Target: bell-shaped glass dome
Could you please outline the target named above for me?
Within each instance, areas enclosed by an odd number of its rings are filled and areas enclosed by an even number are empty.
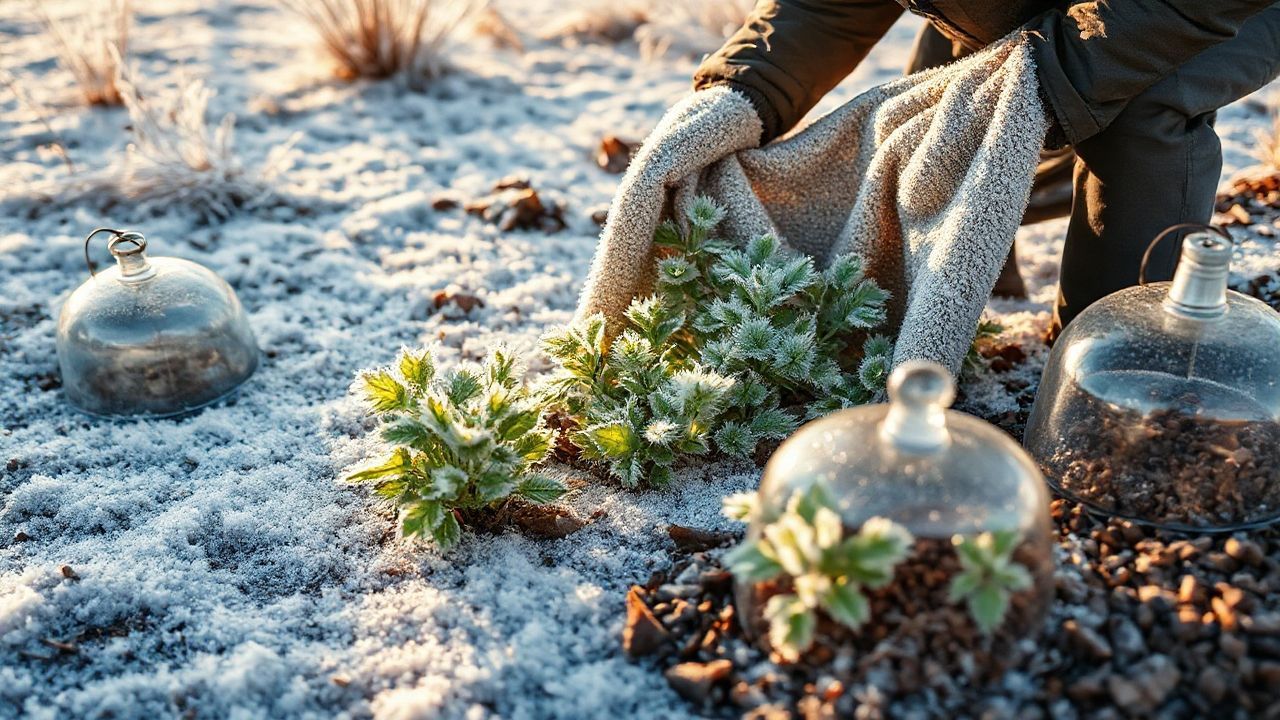
[[[61,308],[57,333],[57,350],[66,398],[79,409],[96,416],[170,416],[198,409],[230,394],[254,373],[258,363],[258,348],[244,312],[232,289],[212,271],[198,264],[177,258],[146,258],[144,237],[139,233],[110,231],[114,236],[108,245],[118,265],[96,274],[74,291]]]
[[[1052,595],[1052,542],[1048,492],[1035,463],[1006,433],[974,417],[946,409],[955,395],[951,378],[941,366],[921,361],[903,364],[889,378],[890,403],[843,410],[803,426],[778,449],[767,464],[750,516],[746,543],[729,559],[736,578],[735,594],[745,629],[777,652],[787,641],[778,634],[781,599],[799,598],[792,611],[808,605],[817,621],[813,647],[853,646],[862,653],[883,637],[908,626],[943,628],[937,645],[978,644],[983,636],[1019,637],[1038,632]],[[821,547],[800,552],[807,562],[788,561],[794,537]],[[741,572],[758,549],[769,572]],[[806,531],[802,525],[828,525],[827,530]],[[862,607],[866,612],[849,616],[848,607]],[[821,588],[816,596],[806,588]]]
[[[1227,289],[1231,244],[1217,235],[1203,232],[1187,236],[1174,280],[1124,289],[1094,303],[1065,328],[1050,354],[1026,431],[1025,445],[1039,463],[1050,483],[1065,495],[1103,512],[1168,528],[1188,530],[1225,530],[1267,524],[1280,518],[1280,315],[1262,302]]]

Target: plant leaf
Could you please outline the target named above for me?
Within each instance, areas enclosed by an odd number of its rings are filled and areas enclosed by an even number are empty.
[[[363,385],[366,397],[374,411],[381,413],[407,409],[410,403],[409,393],[406,388],[385,370],[378,370],[366,373],[362,377]]]
[[[746,541],[727,552],[724,557],[724,565],[742,582],[752,583],[770,580],[784,573],[782,566],[772,557],[764,552],[764,547],[759,541]]]
[[[857,629],[870,618],[870,606],[866,597],[854,582],[843,580],[833,584],[828,592],[822,597],[821,604],[823,608],[831,618],[852,629]]]
[[[799,601],[794,595],[785,594],[772,596],[766,604],[764,615],[769,621],[769,637],[770,645],[786,662],[797,662],[801,654],[811,647],[816,626],[816,617],[812,610]]]
[[[515,494],[533,503],[542,504],[553,502],[564,496],[568,490],[562,482],[556,479],[541,475],[529,475],[522,479],[516,489]]]
[[[412,458],[409,452],[402,448],[397,448],[387,460],[380,464],[352,473],[345,478],[349,482],[365,482],[405,473],[412,467]]]
[[[970,613],[981,632],[988,634],[998,626],[1002,620],[1007,609],[1009,598],[1008,593],[996,585],[988,584],[977,587],[968,597],[968,605]]]

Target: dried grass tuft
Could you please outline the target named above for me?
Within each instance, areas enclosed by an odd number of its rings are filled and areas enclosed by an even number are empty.
[[[1258,148],[1257,156],[1259,160],[1267,166],[1271,171],[1280,173],[1280,109],[1273,114],[1271,128],[1266,131],[1257,132]]]
[[[234,153],[234,115],[228,114],[212,129],[205,120],[212,92],[198,79],[184,80],[178,89],[168,92],[140,92],[130,71],[122,66],[116,82],[130,119],[131,139],[122,161],[79,183],[79,190],[85,195],[101,193],[154,208],[167,205],[188,207],[204,219],[224,219],[238,209],[254,206],[275,195],[271,183],[281,168],[293,141],[273,149],[261,167],[245,168]]]
[[[633,37],[638,29],[650,19],[647,4],[638,0],[592,0],[589,5],[570,12],[565,20],[543,36],[548,39],[572,38],[613,43],[620,42]]]
[[[721,45],[725,38],[742,25],[754,4],[754,0],[592,0],[570,14],[566,21],[547,33],[546,38],[567,38],[603,42],[619,42],[629,39],[637,41],[642,57],[647,60],[660,57],[670,51],[685,55],[699,55],[713,51]]]
[[[445,69],[444,55],[448,40],[462,22],[486,5],[485,0],[280,0],[283,4],[304,18],[318,34],[325,48],[336,62],[338,76],[347,79],[382,79],[403,73],[416,83],[438,77]]]
[[[678,0],[658,0],[650,6],[647,21],[636,30],[635,37],[640,47],[642,58],[649,59],[660,57],[668,52],[689,56],[697,56],[715,51],[725,39],[741,26],[754,6],[754,0],[701,0],[697,2]]]
[[[132,19],[132,10],[129,0],[98,0],[79,15],[62,19],[53,17],[41,0],[35,0],[33,7],[39,20],[53,43],[58,63],[74,75],[84,101],[90,105],[120,105],[122,100],[116,81],[120,58],[127,58],[129,29]]]

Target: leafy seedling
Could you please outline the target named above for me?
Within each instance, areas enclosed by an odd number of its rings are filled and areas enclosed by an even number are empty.
[[[971,616],[980,630],[985,634],[992,632],[1003,620],[1008,608],[1012,594],[1032,586],[1032,578],[1027,569],[1013,560],[1012,555],[1019,539],[1018,531],[1008,530],[993,532],[984,532],[976,536],[955,536],[952,541],[960,560],[962,569],[952,580],[949,590],[951,602],[965,602]]]
[[[373,483],[377,494],[397,505],[404,536],[428,536],[444,549],[459,541],[461,513],[493,511],[515,498],[538,504],[554,502],[568,491],[561,481],[535,472],[532,468],[548,456],[554,434],[544,426],[542,411],[523,382],[524,370],[507,350],[495,350],[482,366],[462,366],[440,375],[429,350],[401,352],[395,367],[365,372],[359,380],[371,411],[382,420],[381,437],[394,448],[387,460],[349,475],[349,481]]]
[[[782,515],[764,525],[759,539],[745,541],[725,555],[726,565],[739,581],[751,583],[767,582],[786,576],[792,591],[771,596],[762,611],[769,625],[769,644],[785,661],[794,662],[813,645],[819,612],[852,629],[860,628],[870,617],[870,604],[863,590],[881,588],[892,581],[895,566],[909,555],[914,538],[904,527],[882,517],[871,518],[854,534],[847,536],[833,502],[823,488],[815,483],[809,489],[793,493]],[[745,493],[725,498],[725,514],[738,520],[754,517],[759,514],[758,501]]]

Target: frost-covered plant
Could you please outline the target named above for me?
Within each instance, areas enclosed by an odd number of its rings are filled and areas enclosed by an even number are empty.
[[[819,610],[837,622],[856,630],[870,618],[870,604],[863,590],[883,587],[892,581],[895,566],[908,556],[914,539],[907,529],[883,517],[869,518],[856,533],[847,537],[833,501],[821,487],[815,483],[809,489],[793,493],[781,515],[765,525],[760,538],[746,541],[726,554],[725,564],[740,582],[757,583],[787,577],[790,591],[770,596],[763,613],[769,624],[769,645],[784,659],[793,663],[813,644]],[[753,493],[729,496],[725,502],[725,514],[742,521],[758,513],[758,500]]]
[[[337,63],[339,77],[346,79],[367,78],[380,80],[403,72],[411,81],[429,80],[443,73],[445,50],[448,40],[461,23],[486,4],[484,0],[280,0],[310,24],[319,36],[326,50]]]
[[[654,240],[665,255],[658,261],[656,295],[635,300],[626,313],[627,326],[610,346],[605,348],[605,320],[597,315],[548,336],[543,347],[559,366],[546,388],[547,403],[563,409],[581,429],[573,438],[588,458],[607,460],[614,474],[629,486],[645,481],[664,482],[679,455],[701,455],[713,447],[732,456],[749,457],[761,441],[784,438],[805,417],[869,401],[883,386],[892,350],[888,339],[875,337],[865,343],[857,373],[843,371],[840,363],[854,354],[851,344],[857,332],[871,329],[884,321],[886,293],[863,275],[860,263],[851,256],[838,257],[825,272],[817,272],[811,259],[787,250],[773,236],[758,237],[740,249],[710,236],[725,212],[707,198],[699,198],[687,212],[689,232],[682,234],[673,223],[663,223]]]
[[[1005,616],[1012,594],[1031,587],[1033,580],[1027,569],[1011,559],[1019,538],[1018,531],[983,532],[975,537],[955,536],[952,541],[959,557],[962,569],[952,580],[948,593],[952,602],[965,602],[972,618],[983,633],[989,633],[999,625]]]
[[[360,380],[370,408],[382,421],[381,437],[395,447],[389,459],[350,475],[349,481],[375,483],[375,491],[398,506],[404,536],[427,535],[445,549],[459,541],[459,513],[496,509],[514,498],[536,503],[553,502],[567,491],[560,481],[532,471],[550,452],[553,433],[544,426],[542,410],[523,383],[523,369],[507,351],[494,350],[483,366],[462,366],[438,376],[430,351],[402,350],[395,370],[384,368],[365,373]]]
[[[52,42],[59,64],[73,75],[84,101],[91,105],[118,105],[122,103],[121,93],[117,85],[118,71],[123,57],[127,57],[129,29],[133,17],[129,0],[100,0],[81,12],[68,18],[54,18],[43,3],[38,0],[34,4],[38,18]]]
[[[227,114],[215,129],[210,129],[206,119],[208,104],[213,92],[197,79],[186,80],[172,93],[140,91],[130,71],[122,67],[117,81],[122,100],[129,114],[131,139],[124,160],[88,182],[87,190],[118,194],[130,200],[190,207],[203,217],[225,219],[237,209],[259,203],[273,194],[271,184],[292,145],[291,141],[273,150],[261,167],[245,168],[233,151],[234,115]]]
[[[678,349],[670,343],[672,334],[682,326],[682,318],[667,313],[657,298],[633,303],[626,314],[633,327],[625,331],[605,350],[605,319],[598,314],[545,336],[543,348],[560,366],[544,388],[543,395],[549,403],[565,409],[581,428],[571,437],[587,459],[606,461],[613,474],[629,488],[646,481],[662,485],[670,479],[671,467],[679,455],[703,455],[710,449],[711,432],[728,403],[734,380],[677,358]]]
[[[712,369],[741,379],[734,406],[744,418],[775,411],[779,404],[808,403],[806,415],[811,418],[838,408],[867,403],[885,385],[893,346],[885,337],[874,337],[865,344],[856,373],[843,372],[840,362],[849,356],[854,333],[872,330],[884,322],[888,294],[864,274],[861,261],[853,255],[838,256],[822,273],[816,270],[811,258],[787,249],[772,235],[759,236],[740,249],[709,236],[725,214],[708,198],[698,198],[687,213],[688,233],[681,233],[674,223],[664,223],[657,231],[656,244],[672,253],[658,263],[657,292],[669,307],[689,318],[687,327],[675,336]]]

